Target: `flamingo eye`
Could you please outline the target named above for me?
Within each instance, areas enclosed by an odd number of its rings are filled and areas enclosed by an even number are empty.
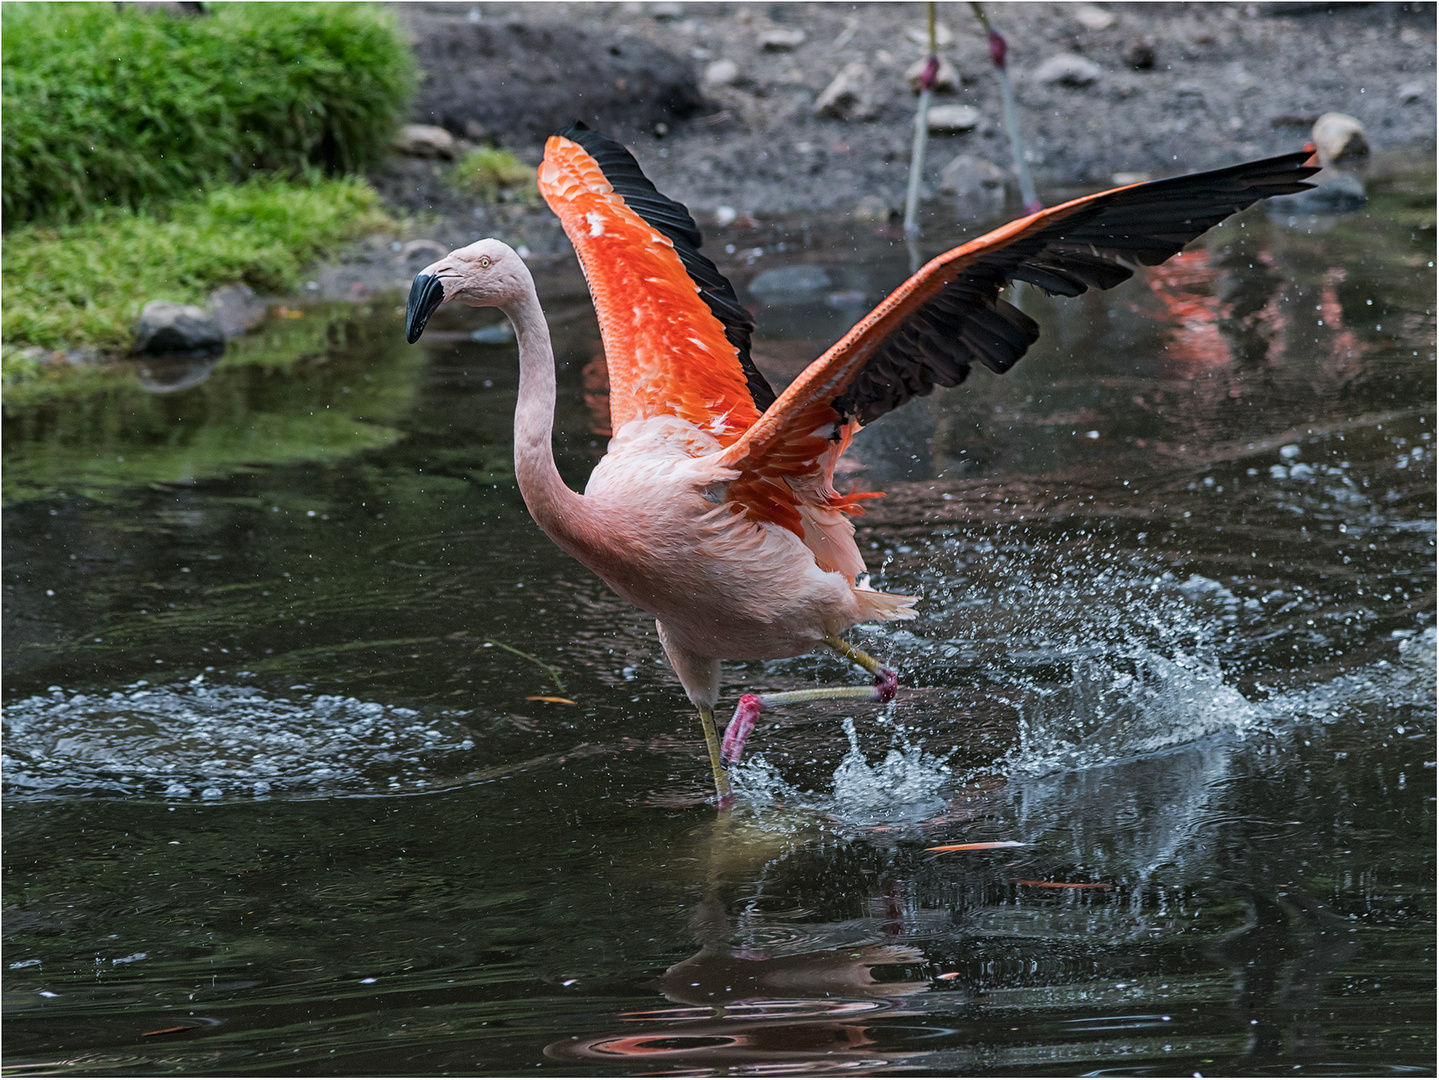
[[[479,266],[482,268],[488,268],[492,262],[489,256],[481,256],[478,261]]]

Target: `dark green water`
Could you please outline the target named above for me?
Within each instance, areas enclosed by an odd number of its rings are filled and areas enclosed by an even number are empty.
[[[469,340],[494,314],[441,311],[418,348],[404,346],[395,303],[311,312],[243,345],[197,387],[155,396],[129,375],[100,376],[69,394],[10,393],[5,424],[5,1064],[16,1073],[789,1073],[1353,1075],[1434,1071],[1434,247],[1432,178],[1400,178],[1355,217],[1287,220],[1252,211],[1177,264],[1070,302],[1024,295],[1045,336],[1018,369],[921,400],[862,434],[850,477],[890,493],[859,525],[877,587],[924,594],[918,622],[852,636],[896,665],[906,690],[891,709],[817,704],[765,714],[729,817],[706,806],[704,746],[647,621],[557,551],[530,521],[509,474],[515,349]],[[830,285],[760,303],[756,357],[782,384],[904,276],[904,249],[863,226],[854,236],[766,233],[720,259],[742,290],[767,268],[825,266]],[[560,360],[557,452],[576,487],[602,452],[597,330],[576,271],[558,264],[538,273]],[[815,657],[728,669],[727,695],[848,678],[836,660]],[[1019,841],[991,851],[928,852],[938,844]]]

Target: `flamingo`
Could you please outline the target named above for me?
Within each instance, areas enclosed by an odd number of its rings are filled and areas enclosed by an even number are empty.
[[[445,302],[501,309],[516,330],[520,374],[514,429],[515,476],[530,514],[553,541],[628,601],[654,617],[662,648],[701,721],[717,800],[731,802],[729,772],[763,709],[791,702],[846,698],[889,702],[899,686],[895,672],[839,637],[851,625],[915,618],[917,597],[871,590],[850,519],[875,492],[838,493],[833,484],[834,466],[860,427],[936,386],[958,386],[976,362],[1002,375],[1038,337],[1037,323],[999,296],[1015,280],[1064,296],[1113,287],[1133,275],[1126,261],[1156,266],[1227,216],[1261,199],[1307,188],[1309,150],[1191,175],[1115,188],[1033,213],[931,259],[776,395],[750,357],[751,317],[713,263],[700,252],[701,234],[685,207],[659,193],[624,146],[578,122],[547,140],[538,186],[574,246],[596,308],[609,375],[613,436],[581,495],[563,483],[551,450],[557,379],[549,333],[530,271],[514,249],[492,238],[452,251],[415,276],[406,310],[406,337],[414,344],[434,311]],[[799,656],[824,645],[870,673],[871,684],[742,695],[721,740],[715,725],[722,662]]]

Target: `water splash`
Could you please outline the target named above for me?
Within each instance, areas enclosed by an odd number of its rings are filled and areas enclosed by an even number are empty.
[[[109,693],[68,692],[60,688],[16,702],[5,709],[3,768],[6,797],[30,798],[111,795],[216,800],[287,795],[293,797],[422,790],[464,769],[458,764],[476,744],[461,714],[424,715],[414,710],[335,695],[275,698],[254,687],[207,684],[202,676],[189,682],[153,687],[143,681]]]
[[[1116,655],[1083,658],[1073,663],[1070,683],[1056,687],[1031,683],[1020,705],[1020,741],[1008,762],[1017,771],[1033,775],[1059,770],[1089,768],[1199,740],[1220,732],[1241,735],[1259,725],[1263,715],[1243,695],[1225,683],[1219,666],[1178,652],[1171,658],[1143,648]]]
[[[861,826],[923,822],[945,808],[942,790],[953,779],[947,756],[935,756],[913,741],[901,724],[891,724],[892,743],[881,760],[872,766],[864,753],[852,717],[842,721],[850,747],[832,775],[832,792],[802,791],[784,780],[777,769],[759,754],[733,771],[732,780],[737,798],[753,807],[785,805],[819,813],[843,824]]]
[[[1264,703],[1265,712],[1275,717],[1313,719],[1329,722],[1364,715],[1377,715],[1409,724],[1414,729],[1432,733],[1435,727],[1436,651],[1436,628],[1431,625],[1417,635],[1399,639],[1394,661],[1384,660],[1342,674],[1317,686],[1301,688],[1276,695]]]

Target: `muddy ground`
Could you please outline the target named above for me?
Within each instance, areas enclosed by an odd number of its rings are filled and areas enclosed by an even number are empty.
[[[904,72],[925,53],[924,4],[424,3],[396,7],[426,70],[414,119],[448,126],[456,135],[503,144],[527,162],[538,163],[545,133],[575,117],[616,131],[662,190],[690,206],[703,226],[721,206],[757,216],[803,211],[849,214],[903,206],[916,102]],[[1299,148],[1319,114],[1338,110],[1362,120],[1374,151],[1435,146],[1435,9],[1433,4],[1014,4],[989,4],[988,14],[1006,37],[1027,153],[1040,191],[1107,186],[1116,172],[1172,175]],[[978,157],[1013,173],[997,82],[984,37],[967,3],[938,4],[943,56],[956,68],[958,85],[935,101],[975,106],[981,118],[976,130],[932,139],[925,177],[928,192],[936,195],[941,171],[957,154]],[[814,115],[815,102],[841,68],[858,60],[872,75],[873,119],[830,119]],[[387,196],[404,207],[463,211],[425,164],[410,161],[378,177]],[[1036,74],[1056,56],[1081,56],[1098,66],[1088,85],[1048,84]],[[767,51],[762,42],[776,29],[802,31],[804,40],[790,51]],[[707,84],[704,71],[718,60],[732,60],[737,76],[727,85]]]
[[[493,3],[396,4],[396,12],[415,45],[423,76],[412,119],[445,127],[469,144],[500,144],[531,165],[540,162],[545,135],[577,118],[623,139],[661,190],[689,205],[714,251],[728,240],[749,245],[776,218],[825,224],[898,215],[907,185],[916,98],[904,75],[926,53],[925,4]],[[1361,120],[1376,159],[1392,161],[1397,151],[1427,159],[1436,147],[1434,3],[1148,4],[1000,3],[985,8],[1006,38],[1026,151],[1042,202],[1051,203],[1116,183],[1115,174],[1173,175],[1301,148],[1320,114],[1341,111]],[[346,298],[401,285],[442,251],[491,235],[562,260],[570,250],[554,218],[538,205],[484,205],[456,194],[447,181],[450,163],[397,156],[370,178],[397,210],[418,215],[405,246],[374,240],[316,273],[319,294]],[[931,223],[986,225],[1021,212],[997,79],[983,34],[968,4],[937,4],[942,56],[955,68],[956,87],[936,95],[935,104],[968,104],[981,114],[974,131],[931,138],[925,173],[925,214]],[[1006,206],[941,192],[943,168],[960,155],[991,163],[1007,176]],[[858,61],[870,72],[870,119],[816,116],[814,103],[839,71]],[[1085,86],[1045,82],[1038,70],[1054,57],[1082,57],[1098,68]],[[802,31],[803,41],[786,52],[763,45],[775,30]],[[734,80],[719,86],[706,79],[707,68],[726,59],[734,64]]]

